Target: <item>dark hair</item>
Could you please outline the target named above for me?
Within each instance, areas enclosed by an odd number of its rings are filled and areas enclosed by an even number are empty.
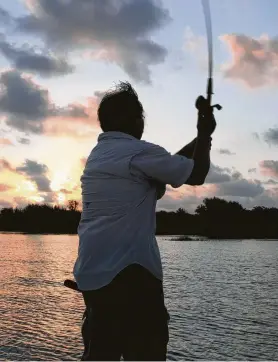
[[[101,100],[98,110],[98,117],[101,127],[104,132],[115,131],[127,133],[137,138],[141,138],[144,127],[144,110],[136,92],[128,82],[120,82],[116,87],[116,89],[108,91]]]

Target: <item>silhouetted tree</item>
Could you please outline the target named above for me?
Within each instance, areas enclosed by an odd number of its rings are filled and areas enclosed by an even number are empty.
[[[238,202],[231,202],[217,198],[206,199],[203,202],[203,204],[197,207],[195,214],[190,214],[185,210],[180,208],[175,212],[169,212],[163,211],[157,212],[157,234],[164,235],[200,235],[212,238],[278,238],[278,209],[274,208],[256,207],[251,210],[246,210]],[[41,205],[31,204],[22,209],[16,208],[5,208],[0,211],[0,230],[14,232],[75,234],[80,220],[81,213],[78,209],[79,203],[74,200],[70,200],[66,208],[58,206]]]
[[[79,205],[78,201],[74,200],[69,200],[68,203],[68,209],[71,211],[76,211]]]

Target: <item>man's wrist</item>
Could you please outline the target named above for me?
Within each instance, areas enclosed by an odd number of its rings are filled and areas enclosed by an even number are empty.
[[[198,132],[197,136],[197,140],[199,140],[211,142],[212,139],[210,134],[206,133]]]

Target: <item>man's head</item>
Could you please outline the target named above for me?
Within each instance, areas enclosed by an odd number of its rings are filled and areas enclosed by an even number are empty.
[[[141,139],[144,129],[144,110],[136,92],[128,82],[121,82],[117,85],[115,90],[107,92],[101,100],[98,110],[98,117],[101,127],[104,132],[115,131],[126,133],[131,135],[139,139]]]

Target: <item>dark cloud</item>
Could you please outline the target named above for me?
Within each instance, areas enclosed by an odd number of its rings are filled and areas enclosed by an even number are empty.
[[[271,145],[278,146],[278,127],[276,128],[269,128],[265,133],[264,131],[263,137],[264,135],[264,140]]]
[[[230,155],[228,156],[234,155],[236,154],[232,152],[228,149],[223,149],[221,148],[218,150],[219,154],[226,155]]]
[[[158,203],[158,208],[165,210],[175,210],[180,207],[184,208],[190,212],[194,212],[197,206],[202,203],[203,199],[206,197],[219,197],[229,201],[235,201],[240,203],[245,207],[249,208],[261,204],[270,206],[278,204],[278,195],[272,195],[270,190],[264,188],[265,183],[258,180],[251,180],[245,179],[241,173],[235,169],[225,168],[212,164],[205,185],[193,188],[188,186],[184,186],[178,190],[173,190],[167,186],[167,193]]]
[[[42,121],[53,113],[54,109],[49,99],[49,95],[48,91],[40,87],[29,78],[24,77],[16,70],[10,70],[1,74],[0,79],[0,85],[2,89],[0,96],[0,113],[4,114],[7,117],[6,124],[20,131],[35,133],[39,134],[43,132]]]
[[[245,197],[249,197],[253,198],[263,193],[264,189],[260,182],[255,182],[244,179],[240,179],[236,180],[233,180],[229,182],[222,183],[218,185],[218,190],[217,195],[220,196],[228,196]]]
[[[70,0],[66,1],[60,0],[34,0],[28,3],[29,15],[17,19],[19,31],[35,34],[43,38],[47,46],[58,52],[72,51],[78,49],[91,49],[92,58],[103,59],[117,64],[136,81],[150,82],[150,66],[163,62],[167,54],[167,49],[153,41],[151,37],[155,30],[159,30],[171,20],[168,10],[164,9],[159,1],[151,0],[127,0],[123,1],[105,0],[90,0],[82,1]]]
[[[9,70],[0,74],[0,86],[2,89],[0,96],[0,114],[4,115],[6,125],[12,128],[22,132],[37,134],[57,135],[61,134],[67,136],[67,134],[78,137],[80,132],[84,132],[87,137],[92,134],[92,129],[96,124],[96,102],[93,98],[88,100],[88,105],[76,104],[70,104],[65,107],[58,107],[51,101],[49,93],[47,89],[41,87],[32,80],[32,78],[24,76],[16,70]],[[87,128],[78,129],[78,123],[86,124]]]
[[[47,204],[57,203],[58,201],[57,195],[56,193],[52,191],[52,192],[45,193],[43,194],[38,195],[43,198],[43,202]]]
[[[254,88],[261,87],[267,85],[278,85],[278,64],[277,60],[278,54],[278,37],[270,38],[266,35],[257,39],[241,34],[227,34],[220,37],[229,46],[232,56],[232,62],[224,68],[224,77],[242,81],[249,87]]]
[[[7,184],[0,183],[0,192],[3,192],[8,191],[14,188],[14,187]]]
[[[236,170],[234,171],[232,171],[232,179],[235,180],[239,180],[243,178],[242,174],[238,171]]]
[[[265,160],[261,162],[260,161],[260,165],[262,172],[263,173],[269,175],[273,177],[278,178],[278,161],[272,160]]]
[[[8,43],[2,36],[2,40],[0,37],[0,51],[6,59],[10,61],[13,67],[19,70],[30,72],[37,73],[42,76],[48,77],[55,76],[64,75],[72,72],[74,68],[64,59],[60,59],[45,51],[42,53],[37,53],[34,49],[30,48],[17,48]]]
[[[231,170],[228,168],[222,168],[213,164],[211,164],[210,170],[207,177],[205,182],[207,183],[216,184],[224,182],[228,182],[231,181],[232,177],[231,174]]]
[[[16,168],[16,171],[25,173],[29,176],[33,176],[38,175],[45,174],[48,170],[47,166],[43,164],[40,164],[35,161],[29,160],[27,159],[24,164],[23,166]]]
[[[5,9],[0,6],[0,27],[1,25],[3,26],[7,26],[12,24],[13,20],[13,19],[9,13],[9,12],[5,10]]]
[[[278,208],[278,194],[273,193],[271,190],[265,190],[264,192],[257,196],[253,198],[241,198],[237,201],[239,202],[246,208],[251,209],[257,206],[267,207],[272,208],[270,207],[274,207]]]
[[[216,166],[212,164],[208,175],[206,181],[208,183],[216,184],[217,188],[216,196],[224,196],[247,197],[254,197],[260,194],[265,190],[259,181],[251,181],[243,178],[242,174],[239,171],[227,168],[223,168]]]
[[[37,185],[37,187],[38,191],[45,192],[51,192],[50,185],[50,181],[46,175],[46,174],[48,170],[47,166],[43,164],[39,164],[38,162],[30,160],[27,159],[23,165],[19,167],[16,168],[16,171],[20,173],[24,174],[33,182]]]
[[[24,145],[29,145],[30,143],[30,139],[26,138],[22,137],[24,138],[21,138],[17,139],[18,142]]]
[[[248,168],[248,173],[254,173],[258,170],[255,168],[250,168],[249,170]]]

